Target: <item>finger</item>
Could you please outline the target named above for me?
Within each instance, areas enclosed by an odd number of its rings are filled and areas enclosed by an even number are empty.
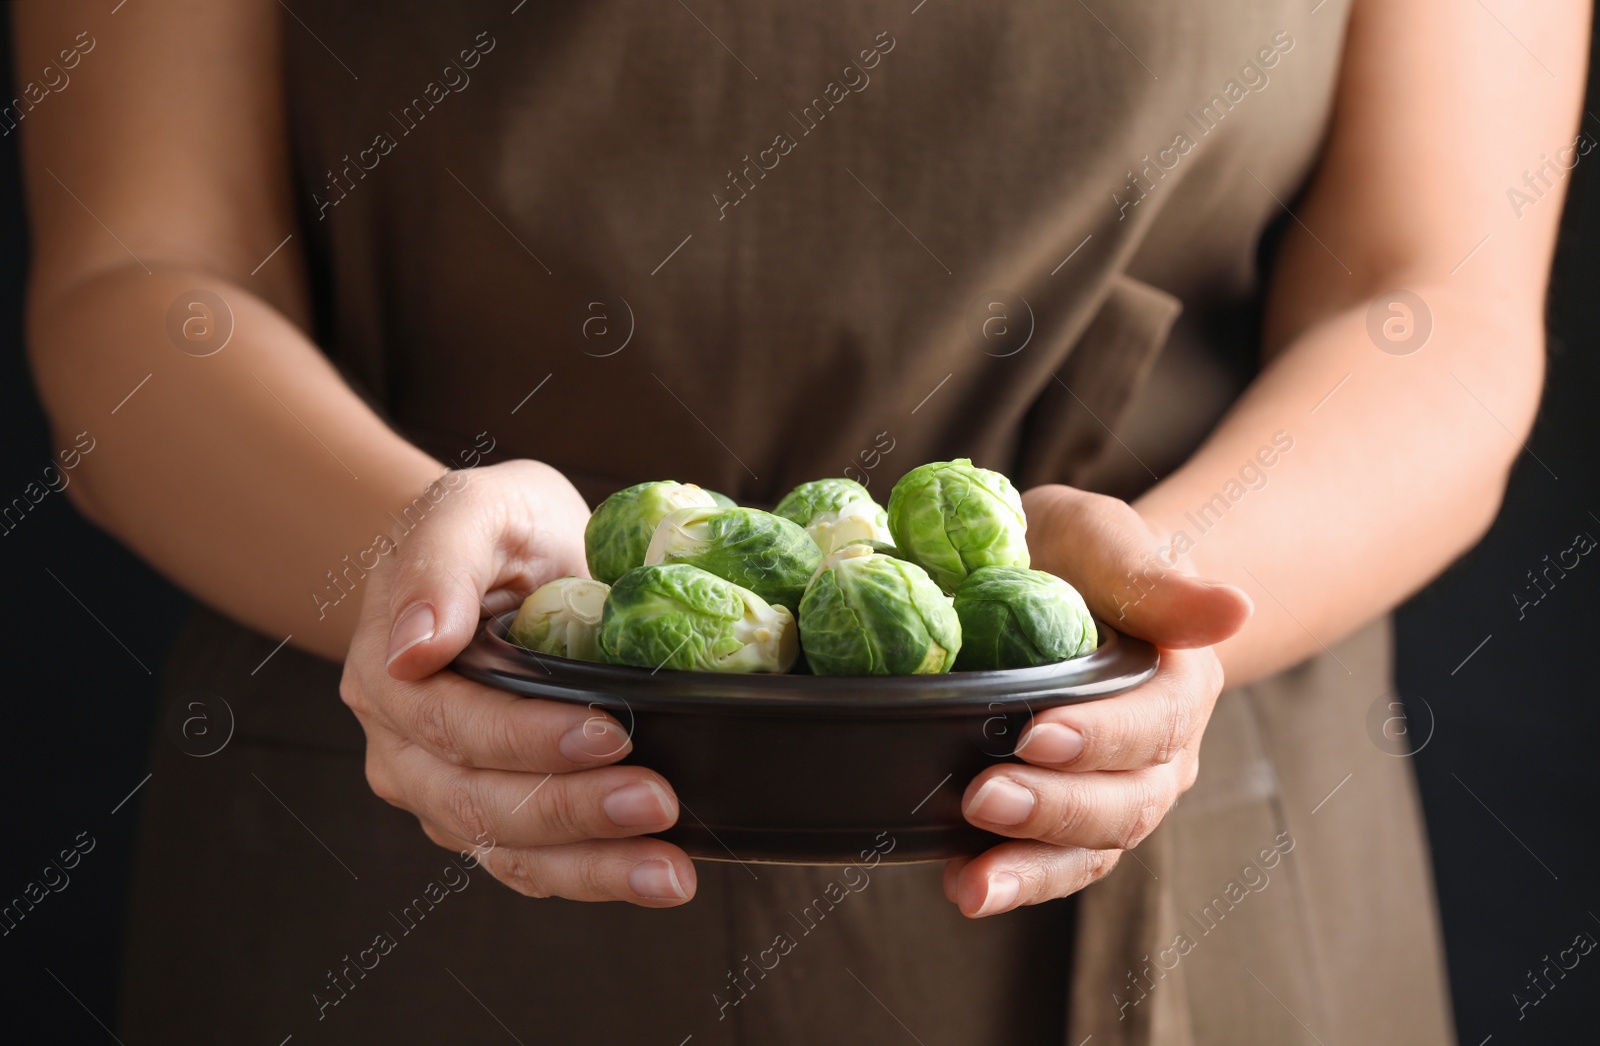
[[[386,661],[391,675],[398,679],[418,679],[443,667],[470,641],[480,619],[481,600],[497,586],[504,559],[499,541],[483,539],[500,531],[493,506],[472,506],[465,473],[449,472],[433,483],[413,503],[421,520],[392,553],[393,562],[387,585],[389,623]]]
[[[481,855],[481,863],[495,878],[528,897],[556,896],[579,901],[621,900],[647,907],[675,907],[694,897],[698,886],[694,865],[682,850],[658,839],[592,841],[561,846],[520,849],[497,847]]]
[[[596,707],[520,697],[474,683],[447,671],[417,684],[391,683],[394,693],[382,704],[381,712],[391,728],[447,762],[457,766],[530,772],[563,773],[619,761],[633,750],[628,730],[614,718]]]
[[[1132,849],[1156,827],[1180,794],[1180,768],[1175,764],[1141,771],[1071,774],[1010,764],[985,770],[968,787],[963,800],[963,813],[972,824],[1012,838],[1037,840],[1060,846]]]
[[[619,838],[664,830],[676,821],[679,810],[673,791],[657,773],[641,767],[611,767],[571,774],[523,774],[491,770],[460,769],[440,763],[414,745],[395,754],[392,761],[403,786],[407,808],[459,839],[490,839],[510,847],[557,845],[592,839]]]
[[[956,886],[962,869],[972,860],[968,857],[960,857],[947,860],[943,871],[942,884],[945,895],[952,903],[957,902]]]
[[[1176,558],[1167,556],[1137,511],[1122,500],[1052,484],[1031,489],[1023,497],[1031,556],[1035,568],[1052,572],[1076,586],[1096,615],[1121,630],[1168,648],[1191,648],[1215,645],[1237,632],[1254,610],[1249,596],[1236,586],[1193,578],[1179,569]]]
[[[385,660],[391,677],[416,680],[442,668],[471,640],[484,610],[508,609],[555,573],[583,571],[582,529],[589,513],[581,498],[553,468],[534,461],[515,461],[493,466],[493,477],[460,470],[447,472],[412,503],[421,519],[393,552],[393,565],[385,580],[388,636]]]
[[[1102,699],[1053,707],[1034,714],[1019,741],[1014,755],[1031,764],[1075,771],[1133,770],[1171,762],[1202,733],[1224,682],[1220,663],[1210,651],[1162,650],[1160,671],[1149,681],[1129,691]]]
[[[955,901],[964,915],[975,918],[991,916],[1022,906],[1067,896],[1106,876],[1118,863],[1122,851],[1058,847],[1036,842],[1011,842],[996,846],[968,862],[960,871],[955,886]]]

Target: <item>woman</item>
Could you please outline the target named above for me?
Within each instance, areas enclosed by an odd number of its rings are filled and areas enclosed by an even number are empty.
[[[90,430],[98,441],[72,486],[79,508],[213,608],[186,631],[168,671],[171,700],[231,710],[237,732],[214,758],[161,741],[147,792],[123,1007],[124,1041],[432,1041],[445,1032],[522,1041],[846,1042],[907,1035],[921,1042],[1449,1042],[1451,1034],[1419,816],[1407,765],[1368,736],[1369,711],[1389,698],[1386,611],[1441,570],[1487,527],[1538,404],[1545,282],[1578,115],[1588,8],[1567,0],[1507,22],[1484,6],[1421,0],[1118,5],[859,4],[819,14],[687,4],[160,3],[19,5],[19,75],[47,74],[20,107],[34,234],[29,336],[38,382],[60,439]],[[625,732],[584,730],[585,711],[507,698],[445,670],[480,620],[553,576],[581,572],[586,503],[637,479],[678,477],[760,504],[845,465],[880,491],[912,465],[961,453],[1024,483],[1035,564],[1074,581],[1102,616],[1162,647],[1161,673],[1137,692],[1036,716],[1016,764],[959,783],[969,819],[1013,840],[949,866],[882,867],[776,962],[768,946],[836,871],[694,863],[654,833],[683,815],[668,780],[630,763]]]

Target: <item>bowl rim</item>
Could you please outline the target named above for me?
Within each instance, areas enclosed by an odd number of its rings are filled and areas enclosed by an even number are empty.
[[[673,670],[665,672],[603,664],[535,653],[505,639],[515,609],[483,619],[473,639],[449,667],[471,680],[522,695],[640,712],[690,714],[709,712],[817,718],[931,716],[1021,711],[1101,697],[1128,690],[1148,680],[1159,668],[1159,653],[1151,643],[1120,633],[1096,617],[1100,641],[1096,650],[1079,658],[1031,668],[896,676],[819,676],[799,674],[731,674]]]

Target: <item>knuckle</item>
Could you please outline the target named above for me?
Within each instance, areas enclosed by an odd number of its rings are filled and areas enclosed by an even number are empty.
[[[369,788],[376,797],[393,806],[402,807],[402,794],[387,766],[376,754],[369,750],[365,762],[365,775]]]
[[[1192,756],[1180,762],[1178,794],[1185,793],[1191,789],[1197,781],[1199,770],[1199,756]]]
[[[1206,678],[1209,693],[1213,695],[1219,694],[1225,686],[1226,682],[1225,672],[1219,658],[1213,653],[1208,651],[1208,655],[1206,659]]]
[[[1075,801],[1069,796],[1058,801],[1054,820],[1045,840],[1062,844],[1070,844],[1075,840],[1081,839],[1095,827],[1092,812],[1087,803]]]
[[[487,863],[488,870],[495,878],[522,895],[532,898],[547,898],[555,895],[556,891],[540,860],[533,856],[503,853],[495,855]]]
[[[1176,796],[1169,795],[1161,782],[1143,779],[1131,783],[1133,790],[1123,826],[1122,839],[1115,844],[1123,849],[1132,849],[1147,838],[1162,821]]]
[[[527,747],[524,738],[524,730],[513,715],[498,713],[490,717],[486,726],[487,742],[493,746],[492,751],[506,759],[510,759]]]
[[[434,697],[420,697],[415,706],[411,726],[414,736],[446,761],[455,766],[465,766],[467,761],[460,745],[452,719],[446,711],[444,702]]]
[[[340,679],[339,692],[340,699],[349,709],[359,717],[364,717],[370,712],[371,706],[358,676],[348,665]]]
[[[1153,795],[1148,788],[1141,787],[1141,793],[1130,813],[1121,840],[1116,844],[1122,849],[1132,849],[1141,843],[1161,823],[1169,804],[1164,798]]]
[[[1084,883],[1086,885],[1099,881],[1109,875],[1117,867],[1123,852],[1119,850],[1086,850],[1085,854]]]
[[[444,790],[440,802],[446,821],[460,838],[477,839],[488,835],[491,827],[476,779],[472,775],[455,778]]]
[[[1152,758],[1156,764],[1167,764],[1173,761],[1184,749],[1188,741],[1191,719],[1189,704],[1182,696],[1169,691],[1163,696],[1158,714],[1158,720],[1151,734],[1156,738]]]
[[[593,833],[586,828],[584,813],[577,798],[564,780],[550,781],[550,787],[542,790],[541,794],[544,800],[541,808],[547,831],[552,835],[565,839],[585,838]]]
[[[419,822],[425,835],[436,845],[446,849],[455,849],[455,844],[451,837],[425,820],[419,818]]]

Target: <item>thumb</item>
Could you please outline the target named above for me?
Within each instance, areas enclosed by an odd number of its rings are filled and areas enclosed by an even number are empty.
[[[478,627],[485,595],[499,585],[503,560],[499,541],[494,537],[499,528],[474,518],[475,507],[464,494],[451,489],[447,478],[430,486],[424,495],[433,506],[415,529],[403,536],[394,552],[385,601],[378,603],[387,613],[387,667],[392,678],[415,681],[442,669],[469,643]]]
[[[1023,498],[1028,520],[1028,539],[1034,568],[1052,572],[1077,587],[1094,613],[1115,628],[1169,649],[1213,646],[1235,634],[1255,610],[1249,596],[1237,586],[1198,579],[1184,572],[1175,560],[1163,557],[1157,538],[1134,509],[1123,500],[1056,485],[1030,489]]]

